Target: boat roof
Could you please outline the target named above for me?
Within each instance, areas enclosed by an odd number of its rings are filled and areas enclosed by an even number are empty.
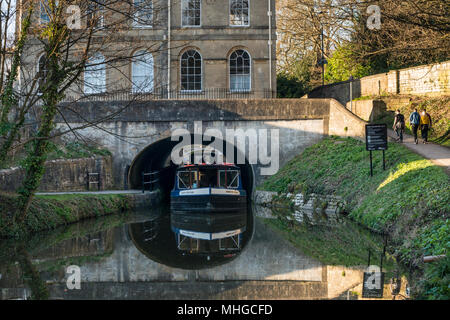
[[[214,167],[223,168],[223,167],[235,169],[239,169],[240,168],[233,163],[229,163],[215,164],[199,163],[201,164],[190,164],[180,165],[177,170],[189,168],[191,168],[200,167],[198,168],[206,167],[204,168],[209,167],[209,168]]]

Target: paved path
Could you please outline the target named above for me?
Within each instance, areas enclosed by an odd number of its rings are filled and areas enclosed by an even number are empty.
[[[450,149],[433,143],[423,144],[419,134],[419,142],[416,146],[413,136],[404,134],[403,145],[414,152],[430,160],[435,164],[445,169],[446,173],[450,175]],[[392,130],[388,129],[388,136],[391,138],[396,139],[397,137],[396,133]]]

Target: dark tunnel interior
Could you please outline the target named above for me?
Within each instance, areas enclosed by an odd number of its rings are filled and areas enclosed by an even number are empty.
[[[172,150],[180,141],[172,141],[169,137],[158,141],[148,146],[137,155],[130,166],[128,173],[128,184],[131,189],[142,189],[142,172],[147,173],[157,171],[159,172],[159,181],[158,186],[167,200],[174,183],[175,173],[177,166],[171,160],[171,154]],[[254,172],[251,164],[247,163],[249,159],[245,158],[245,164],[237,164],[241,170],[243,186],[249,196],[248,198],[250,201],[254,183]],[[236,163],[240,152],[235,146],[228,144],[224,144],[224,154],[226,155],[227,148],[234,148],[234,158],[232,162]],[[214,142],[214,141],[203,142],[204,147]],[[191,141],[194,141],[194,135],[191,135]],[[231,162],[228,158],[227,162]]]

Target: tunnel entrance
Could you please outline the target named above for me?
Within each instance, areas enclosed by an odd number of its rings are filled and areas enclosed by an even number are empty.
[[[128,174],[128,184],[131,189],[142,189],[142,173],[158,171],[160,179],[159,187],[166,201],[174,184],[177,165],[171,161],[171,153],[173,149],[180,141],[172,141],[169,137],[158,141],[148,146],[137,155],[131,164]],[[247,200],[251,202],[251,196],[255,185],[254,168],[248,161],[247,157],[245,157],[245,164],[236,164],[240,167],[241,171],[243,186],[248,195]],[[227,154],[227,148],[234,148],[234,160],[227,159],[228,162],[236,163],[241,151],[235,146],[224,143],[224,154]],[[208,141],[201,144],[207,146],[216,141]],[[190,141],[195,141],[192,133]]]

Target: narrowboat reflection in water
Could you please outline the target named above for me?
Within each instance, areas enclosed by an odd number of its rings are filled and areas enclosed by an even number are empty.
[[[238,221],[234,215],[229,215],[229,221],[223,219],[219,220],[215,219],[213,214],[185,213],[181,219],[173,218],[173,213],[169,211],[155,219],[129,224],[129,235],[136,248],[153,261],[172,267],[184,269],[200,269],[209,268],[230,262],[242,252],[250,241],[253,231],[253,215],[246,212],[241,215]]]
[[[243,234],[246,230],[246,220],[247,218],[245,214],[237,220],[234,220],[235,215],[229,217],[229,222],[223,219],[217,220],[211,215],[206,214],[196,215],[186,212],[182,218],[176,217],[171,219],[171,228],[175,235],[177,249],[184,254],[205,255],[208,257],[215,256],[232,257],[242,249]],[[227,229],[229,225],[234,225],[233,229]],[[189,229],[179,229],[180,226]]]

